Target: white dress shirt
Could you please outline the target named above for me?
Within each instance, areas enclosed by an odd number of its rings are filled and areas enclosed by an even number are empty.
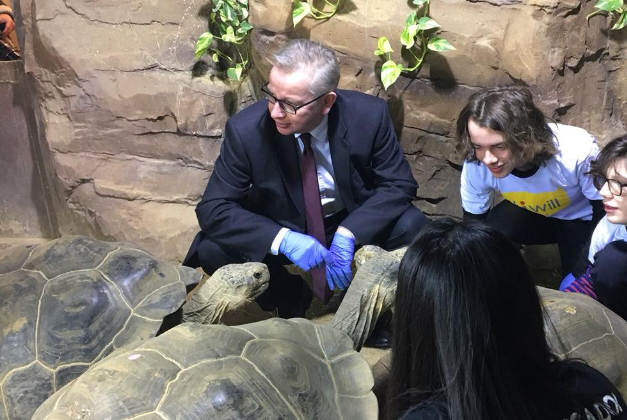
[[[328,217],[340,211],[345,207],[335,183],[335,179],[331,156],[330,147],[328,139],[328,115],[325,115],[321,123],[314,129],[310,131],[311,139],[311,144],[314,154],[317,172],[323,215],[323,217]],[[282,228],[275,238],[271,246],[270,252],[274,255],[278,255],[279,251],[279,247],[285,235],[290,229]],[[300,157],[304,150],[304,145],[300,137],[300,133],[295,133],[299,145]]]

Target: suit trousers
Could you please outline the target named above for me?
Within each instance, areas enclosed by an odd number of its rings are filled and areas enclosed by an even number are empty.
[[[300,276],[289,273],[284,266],[294,264],[283,255],[273,255],[268,253],[261,262],[267,265],[270,273],[270,281],[268,290],[256,300],[263,309],[269,311],[277,309],[279,316],[283,318],[303,317],[312,300],[312,293],[310,289]],[[375,244],[387,250],[391,250],[409,245],[415,236],[430,220],[419,210],[412,206],[398,218],[377,238]],[[228,264],[236,264],[245,262],[241,257],[224,249],[214,242],[203,232],[196,254],[192,257],[188,256],[182,265],[194,267],[200,266],[207,274],[211,275],[219,268]],[[330,246],[334,233],[347,213],[343,211],[335,215],[325,218],[325,229],[327,237],[327,245]]]

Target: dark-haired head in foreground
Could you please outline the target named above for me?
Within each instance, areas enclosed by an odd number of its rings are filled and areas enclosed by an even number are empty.
[[[391,374],[389,380],[388,419],[396,419],[412,407],[429,407],[427,411],[436,415],[409,418],[448,418],[456,420],[519,419],[545,419],[545,414],[554,413],[555,399],[564,403],[567,386],[559,385],[561,370],[568,362],[558,362],[548,346],[543,324],[543,309],[529,271],[516,246],[501,233],[485,224],[473,221],[459,222],[449,218],[436,221],[423,230],[408,249],[400,266],[394,318],[395,328]],[[573,412],[568,404],[565,409],[567,418]]]

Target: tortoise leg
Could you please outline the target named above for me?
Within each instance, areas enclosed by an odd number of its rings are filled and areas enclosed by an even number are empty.
[[[392,307],[396,290],[397,275],[400,259],[398,254],[393,254],[371,246],[363,248],[365,252],[373,256],[362,262],[339,308],[331,322],[330,326],[341,330],[348,334],[353,341],[355,350],[360,350],[368,336],[373,332],[376,323],[380,316]]]

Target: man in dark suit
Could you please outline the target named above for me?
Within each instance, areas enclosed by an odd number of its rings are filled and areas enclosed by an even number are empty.
[[[339,61],[331,50],[309,40],[295,40],[276,53],[268,83],[262,88],[265,98],[235,115],[227,122],[221,151],[201,201],[196,210],[201,229],[194,241],[183,264],[194,267],[201,266],[209,275],[225,264],[259,260],[267,264],[271,274],[270,287],[257,301],[264,310],[276,310],[284,318],[303,316],[312,299],[312,292],[299,276],[288,274],[283,265],[295,264],[305,270],[322,268],[330,287],[346,288],[352,277],[350,266],[356,244],[376,244],[390,250],[407,245],[428,220],[412,203],[417,187],[396,137],[386,103],[381,99],[358,92],[337,89],[340,75]],[[307,188],[301,179],[302,159],[311,149],[315,158],[316,200],[320,202],[324,224],[322,239],[313,238],[305,204]]]

